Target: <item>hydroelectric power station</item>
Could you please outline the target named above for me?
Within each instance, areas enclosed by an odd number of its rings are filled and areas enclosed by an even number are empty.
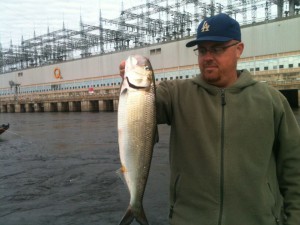
[[[238,20],[242,27],[242,39],[245,44],[245,50],[238,65],[239,69],[248,69],[253,75],[255,79],[279,89],[286,96],[293,107],[298,107],[300,103],[300,14],[300,0],[283,1],[259,0],[252,1],[236,0],[229,0],[223,5],[214,1],[190,0],[148,0],[143,3],[134,7],[122,10],[119,17],[113,20],[103,18],[99,9],[99,26],[86,25],[80,18],[80,30],[71,30],[62,25],[62,29],[36,36],[34,31],[32,39],[22,40],[19,46],[12,43],[7,49],[0,46],[0,113],[25,112],[60,112],[83,111],[113,111],[117,110],[120,83],[119,68],[120,62],[132,54],[140,54],[149,58],[155,70],[156,82],[175,79],[189,79],[199,74],[197,59],[192,49],[186,48],[185,44],[194,38],[196,28],[203,18],[222,12],[228,14]]]

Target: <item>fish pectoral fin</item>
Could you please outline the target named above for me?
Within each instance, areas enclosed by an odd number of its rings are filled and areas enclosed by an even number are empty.
[[[120,225],[127,225],[131,224],[134,219],[141,225],[149,225],[149,224],[146,217],[142,206],[142,209],[138,211],[140,212],[134,213],[134,212],[131,207],[130,204],[125,213],[125,214],[119,224]]]
[[[124,173],[126,172],[123,166],[121,168],[116,171],[116,173],[120,178],[123,182],[127,188],[129,192],[129,189],[127,183],[125,179]]]
[[[125,181],[124,172],[123,168],[121,168],[117,170],[116,173],[124,182],[125,184],[126,182]]]

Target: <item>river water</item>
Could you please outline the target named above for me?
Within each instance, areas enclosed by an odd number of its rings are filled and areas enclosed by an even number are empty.
[[[129,195],[124,184],[115,172],[120,166],[117,139],[117,113],[82,113],[0,113],[0,123],[10,123],[11,128],[0,136],[0,224],[7,225],[80,225],[84,224],[91,225],[117,225],[127,207]],[[169,127],[165,125],[159,125],[160,142],[155,147],[150,174],[144,200],[144,206],[149,221],[154,225],[163,225],[168,223],[168,181],[169,177],[168,156],[168,147]],[[300,108],[293,111],[300,125]]]

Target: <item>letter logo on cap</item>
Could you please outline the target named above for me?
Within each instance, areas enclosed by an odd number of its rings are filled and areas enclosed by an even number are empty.
[[[208,21],[205,21],[201,29],[201,32],[205,32],[209,31],[210,24],[209,26],[207,22]]]

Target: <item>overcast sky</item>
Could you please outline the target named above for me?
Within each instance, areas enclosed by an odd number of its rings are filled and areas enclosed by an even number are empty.
[[[49,26],[50,32],[62,29],[63,25],[63,21],[67,29],[80,30],[80,14],[84,24],[95,25],[99,26],[99,12],[101,8],[102,18],[115,19],[120,16],[123,1],[124,10],[137,5],[143,4],[147,2],[147,0],[0,0],[0,42],[3,48],[8,48],[10,44],[10,40],[12,40],[13,45],[21,45],[21,38],[23,34],[24,41],[25,40],[33,38],[34,31],[36,32],[36,36],[46,34]],[[265,13],[264,0],[257,0],[261,5],[257,13],[264,16]],[[248,20],[251,20],[251,4],[248,2]],[[214,2],[222,3],[220,5],[227,5],[227,0],[219,0]],[[169,4],[175,3],[178,0],[168,0]],[[210,0],[202,0],[208,4],[212,1]],[[271,7],[276,8],[274,4]]]
[[[49,25],[50,32],[61,29],[64,21],[66,28],[71,29],[79,30],[80,14],[85,24],[98,25],[100,7],[101,9],[102,17],[112,19],[119,17],[123,0],[0,0],[0,42],[3,48],[8,48],[11,38],[13,45],[20,45],[21,41],[21,36],[23,35],[24,40],[32,38],[35,29],[37,37],[38,35],[46,34]],[[124,0],[124,9],[129,8],[137,4],[135,0]],[[138,5],[146,1],[144,0],[139,0]]]

